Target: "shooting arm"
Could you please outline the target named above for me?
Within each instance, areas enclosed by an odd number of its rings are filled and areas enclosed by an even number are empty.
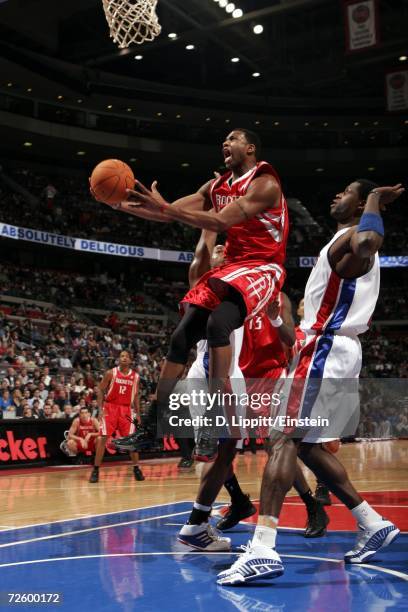
[[[189,272],[189,284],[190,288],[194,287],[200,277],[210,269],[210,265],[211,255],[215,245],[217,237],[217,233],[207,230],[202,230],[201,235],[196,247],[193,260],[190,265]]]
[[[105,392],[109,385],[111,381],[112,377],[112,371],[110,370],[105,373],[105,374],[103,378],[100,382],[97,387],[97,400],[99,411],[101,412],[103,407],[103,403]]]
[[[269,208],[274,208],[279,206],[281,191],[279,186],[275,179],[269,175],[261,175],[252,182],[246,195],[239,198],[234,202],[225,207],[221,212],[217,213],[213,210],[208,212],[204,211],[193,211],[181,210],[172,206],[168,206],[164,208],[165,213],[171,218],[191,226],[212,231],[220,234],[229,228],[252,218],[261,212]]]

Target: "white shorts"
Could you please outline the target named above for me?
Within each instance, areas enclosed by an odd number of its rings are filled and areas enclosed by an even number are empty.
[[[320,443],[355,434],[359,422],[359,405],[358,382],[362,361],[361,345],[357,336],[352,337],[341,335],[326,334],[324,335],[307,335],[304,345],[292,362],[282,393],[278,414],[283,420],[273,427],[307,443]],[[296,420],[314,419],[315,423],[308,426],[289,422],[287,417]]]
[[[178,384],[175,390],[178,393],[182,387],[182,391],[191,394],[192,391],[201,391],[208,393],[208,387],[209,359],[207,343],[198,343],[200,348],[197,352],[197,356],[190,369],[185,380]],[[243,326],[233,332],[230,337],[232,352],[232,360],[229,375],[231,383],[232,392],[242,396],[246,391],[245,379],[239,367],[239,356],[241,351],[244,330]],[[192,418],[203,415],[206,407],[190,404],[190,413]],[[238,404],[236,408],[236,414],[245,416],[246,412],[246,407]],[[239,440],[237,444],[238,449],[242,448],[243,440]],[[241,428],[241,435],[243,438],[247,437],[245,430]],[[194,428],[196,437],[198,429]]]

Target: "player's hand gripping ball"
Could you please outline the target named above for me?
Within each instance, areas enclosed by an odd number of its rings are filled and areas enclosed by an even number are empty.
[[[112,206],[117,206],[128,197],[126,190],[134,188],[135,182],[133,171],[127,164],[120,160],[114,159],[109,159],[101,162],[95,167],[89,180],[91,193],[96,200]]]

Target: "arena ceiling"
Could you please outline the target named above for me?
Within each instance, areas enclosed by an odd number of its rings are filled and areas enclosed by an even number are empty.
[[[163,33],[153,42],[120,51],[110,39],[101,0],[7,0],[0,4],[0,49],[3,57],[34,69],[58,83],[68,85],[79,93],[90,92],[130,96],[129,88],[100,77],[107,74],[137,80],[140,96],[154,97],[161,93],[182,101],[188,89],[204,93],[209,91],[226,93],[239,106],[246,97],[257,98],[259,106],[290,109],[330,110],[334,113],[370,109],[380,112],[384,110],[384,76],[387,70],[400,66],[399,57],[408,54],[406,27],[408,20],[408,0],[379,0],[381,41],[379,47],[350,55],[345,54],[345,32],[342,2],[338,0],[236,0],[235,5],[243,10],[243,17],[234,20],[215,0],[158,0],[158,13]],[[254,35],[253,28],[256,24],[264,26],[262,34]],[[167,37],[172,31],[178,35],[174,40]],[[187,50],[186,45],[194,45],[194,49]],[[134,55],[143,55],[137,61]]]

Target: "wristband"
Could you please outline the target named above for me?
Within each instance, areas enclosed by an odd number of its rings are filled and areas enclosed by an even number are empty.
[[[276,328],[281,327],[283,325],[283,321],[281,317],[279,315],[276,319],[272,320],[271,321],[271,325]]]
[[[382,218],[379,214],[368,212],[362,214],[357,230],[358,233],[366,231],[373,231],[382,236],[384,236],[384,226]]]

